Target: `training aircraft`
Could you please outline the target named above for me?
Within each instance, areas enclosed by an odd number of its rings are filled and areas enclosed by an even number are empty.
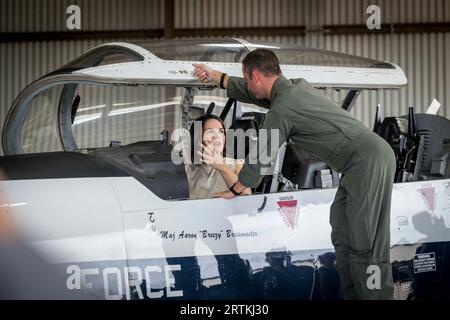
[[[68,291],[83,291],[99,299],[342,299],[330,236],[329,211],[341,175],[290,141],[281,147],[273,164],[273,174],[266,176],[252,194],[228,200],[219,198],[189,200],[185,164],[174,161],[174,156],[184,157],[183,135],[174,134],[182,129],[188,130],[194,119],[205,114],[218,114],[229,128],[258,131],[267,110],[256,106],[227,99],[225,91],[198,80],[193,74],[193,63],[204,63],[229,75],[242,77],[242,61],[247,53],[257,48],[269,48],[277,54],[283,74],[288,78],[303,78],[350,112],[360,93],[369,90],[397,90],[408,83],[406,77],[399,65],[351,55],[293,45],[247,41],[240,39],[185,39],[132,43],[108,43],[95,47],[78,58],[28,85],[16,98],[6,118],[2,135],[4,155],[0,157],[1,180],[0,185],[1,205],[11,217],[14,226],[28,243],[59,269]],[[373,130],[389,142],[396,154],[397,164],[396,180],[392,197],[391,226],[391,256],[396,299],[450,298],[450,182],[449,159],[450,143],[450,124],[448,119],[434,114],[418,114],[410,107],[408,114],[382,118],[381,109],[376,106],[363,106],[373,108],[376,118]],[[245,153],[255,134],[244,136]]]

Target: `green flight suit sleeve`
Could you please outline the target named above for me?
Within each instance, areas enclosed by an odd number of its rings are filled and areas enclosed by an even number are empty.
[[[288,138],[293,127],[292,122],[278,112],[272,110],[267,113],[262,126],[261,125],[258,141],[258,148],[257,161],[251,161],[250,156],[251,158],[252,150],[246,160],[244,165],[240,172],[238,177],[240,182],[245,186],[254,188],[258,186],[263,178],[269,172],[265,173],[271,165],[271,163],[275,161],[279,148]],[[276,138],[276,136],[271,134],[271,129],[278,129],[278,143],[271,140]],[[266,144],[264,137],[264,128],[267,136]],[[271,151],[272,142],[274,145],[274,149],[272,153]],[[266,160],[270,157],[270,161]],[[265,162],[261,160],[266,159]]]
[[[247,103],[251,103],[265,108],[269,108],[271,102],[267,99],[260,99],[256,98],[254,94],[250,91],[248,89],[246,81],[242,78],[230,76],[228,80],[227,87],[227,96],[241,102]]]

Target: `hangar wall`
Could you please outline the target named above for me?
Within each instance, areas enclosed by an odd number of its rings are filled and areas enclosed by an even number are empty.
[[[419,112],[425,110],[434,97],[442,103],[440,115],[450,118],[450,34],[448,30],[436,32],[401,33],[394,30],[384,34],[360,34],[356,33],[332,34],[324,32],[325,26],[364,24],[367,18],[366,9],[370,4],[378,4],[382,9],[382,24],[450,22],[450,0],[290,0],[175,0],[174,28],[224,28],[306,26],[306,34],[283,36],[247,36],[246,38],[299,44],[390,61],[400,65],[408,76],[408,85],[399,91],[363,92],[353,110],[354,114],[368,126],[372,126],[375,106],[379,103],[385,107],[385,115],[405,114],[408,106],[415,106]],[[1,0],[0,5],[0,33],[66,31],[66,8],[72,3],[81,7],[82,31],[152,30],[164,28],[164,0]],[[98,44],[113,41],[132,41],[132,38],[98,38],[84,40],[0,41],[0,121],[2,126],[8,109],[17,95],[27,84],[62,65]]]

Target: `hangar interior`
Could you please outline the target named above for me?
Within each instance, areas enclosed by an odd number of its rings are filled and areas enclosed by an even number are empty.
[[[329,167],[313,167],[310,161],[283,163],[293,176],[302,178],[297,167],[309,172],[310,185],[296,184],[294,189],[279,189],[277,179],[268,182],[251,197],[238,197],[235,202],[218,199],[188,199],[187,176],[183,166],[174,168],[166,139],[158,140],[162,129],[173,129],[188,88],[129,83],[113,86],[77,83],[78,96],[70,81],[66,85],[45,87],[30,100],[18,101],[28,109],[20,115],[22,133],[14,142],[26,155],[0,156],[0,166],[7,174],[0,173],[0,218],[14,216],[14,221],[64,273],[64,291],[82,288],[74,279],[85,271],[93,280],[85,286],[101,299],[144,299],[179,297],[180,288],[186,291],[185,298],[250,297],[310,299],[338,297],[339,282],[331,281],[320,292],[315,288],[328,277],[316,277],[319,264],[332,266],[336,258],[331,250],[329,208],[334,196],[335,171],[327,172],[333,185],[322,183],[322,170]],[[0,129],[5,122],[10,107],[29,84],[62,67],[73,67],[84,53],[101,44],[112,42],[146,43],[160,39],[184,39],[193,45],[200,38],[216,39],[225,46],[231,45],[229,38],[297,45],[343,53],[396,64],[405,72],[409,83],[399,89],[363,90],[350,111],[369,128],[374,127],[376,106],[383,106],[383,117],[408,115],[412,106],[417,113],[424,113],[434,98],[442,105],[432,122],[423,114],[417,119],[439,134],[412,141],[409,150],[400,143],[404,157],[396,168],[404,169],[412,150],[426,150],[420,180],[415,166],[411,176],[402,175],[394,186],[392,205],[392,267],[396,299],[446,298],[450,296],[449,261],[450,209],[450,92],[450,0],[96,0],[0,0]],[[194,102],[207,108],[213,96],[216,105],[228,105],[223,90],[196,90]],[[10,263],[15,255],[7,255],[13,273],[0,273],[10,279],[34,277],[29,263]],[[285,282],[275,291],[274,271],[289,267]],[[72,143],[82,149],[93,148],[88,152],[61,152],[61,143]],[[213,243],[226,228],[232,239],[214,247]],[[329,90],[328,94],[339,104],[345,99],[345,92]],[[200,224],[204,226],[203,243],[192,243]],[[379,28],[368,28],[379,8]],[[0,220],[0,233],[14,229],[9,221],[3,225]],[[71,129],[73,141],[60,137],[68,132],[55,128]],[[178,284],[176,292],[168,275],[171,271]],[[178,241],[187,240],[185,247],[173,241],[178,230]],[[0,298],[12,294],[0,286]],[[121,61],[120,54],[104,64]],[[284,158],[297,160],[297,152]],[[63,100],[65,89],[72,100]],[[131,283],[134,274],[141,280]],[[410,117],[406,126],[414,128]],[[40,281],[47,281],[43,272]],[[207,233],[215,228],[221,232]],[[134,166],[127,168],[125,160]]]

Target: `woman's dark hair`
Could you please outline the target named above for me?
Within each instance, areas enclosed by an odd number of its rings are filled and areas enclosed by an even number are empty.
[[[205,115],[198,118],[194,120],[190,127],[191,150],[191,160],[193,164],[194,162],[195,156],[197,151],[202,149],[198,146],[195,146],[194,143],[195,140],[202,142],[203,140],[203,128],[205,124],[207,121],[212,119],[216,120],[220,122],[224,131],[224,135],[226,140],[226,128],[225,124],[222,119],[215,115],[209,114],[211,115]],[[194,132],[195,130],[195,122],[198,122],[196,121],[201,121],[201,129],[200,136],[195,139],[195,134],[199,135],[199,133]],[[222,154],[223,155],[227,154],[226,153],[225,147],[226,143],[225,142]]]

